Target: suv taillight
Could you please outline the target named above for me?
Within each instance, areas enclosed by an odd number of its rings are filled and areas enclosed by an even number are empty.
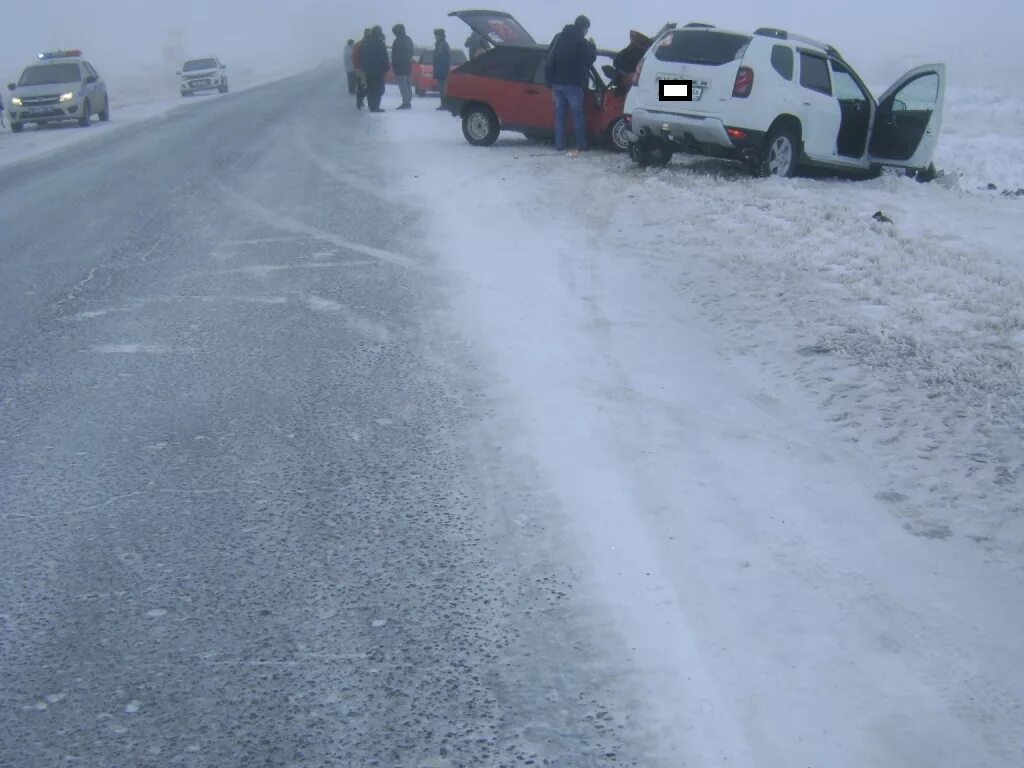
[[[749,96],[751,92],[754,79],[754,73],[752,69],[748,67],[742,66],[738,70],[736,76],[732,96],[740,98],[745,98]]]
[[[638,86],[644,62],[642,58],[637,65],[632,78],[632,86]]]

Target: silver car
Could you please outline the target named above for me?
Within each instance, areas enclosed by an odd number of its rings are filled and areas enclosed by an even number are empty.
[[[10,128],[15,133],[21,132],[27,123],[40,124],[73,121],[86,127],[94,114],[103,122],[110,119],[110,104],[106,85],[93,66],[82,57],[82,51],[71,50],[40,53],[38,61],[26,67],[17,83],[9,83],[8,88],[11,93],[8,101]]]
[[[215,57],[203,58],[186,61],[181,70],[177,73],[180,79],[180,92],[183,97],[190,96],[197,92],[207,90],[216,90],[222,94],[229,92],[229,84],[225,65]]]

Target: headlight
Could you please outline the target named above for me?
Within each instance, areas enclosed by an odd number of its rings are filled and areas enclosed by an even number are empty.
[[[72,100],[76,95],[72,92],[68,92],[61,95],[59,101],[62,103]]]
[[[22,102],[21,98],[15,96],[11,98],[11,104],[15,106],[22,106],[23,102]]]

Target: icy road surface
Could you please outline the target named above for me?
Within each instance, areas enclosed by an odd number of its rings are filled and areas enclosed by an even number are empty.
[[[429,249],[419,244],[423,213],[387,198],[384,138],[355,128],[369,117],[323,97],[324,79],[315,76],[217,100],[93,141],[89,155],[69,152],[0,171],[4,217],[0,286],[0,766],[432,766],[524,764],[594,765],[647,762],[617,665],[603,658],[602,637],[583,630],[584,599],[575,594],[570,566],[531,544],[550,502],[516,479],[517,466],[477,429],[491,410],[472,351],[446,328],[447,296]]]

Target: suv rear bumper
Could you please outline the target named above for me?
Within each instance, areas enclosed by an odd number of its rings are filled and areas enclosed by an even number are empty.
[[[733,138],[720,118],[693,114],[682,114],[643,109],[636,109],[632,114],[629,139],[634,142],[643,141],[657,141],[666,142],[674,148],[686,152],[714,157],[749,160],[753,158],[760,149],[764,138],[764,132],[742,129],[742,137]]]

